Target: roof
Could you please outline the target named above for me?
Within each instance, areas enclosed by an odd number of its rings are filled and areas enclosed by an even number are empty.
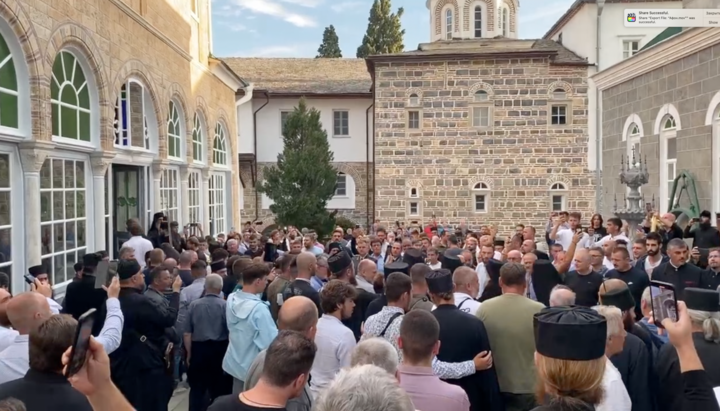
[[[369,56],[368,61],[379,61],[411,59],[480,57],[489,58],[495,57],[500,58],[512,58],[536,56],[541,57],[551,57],[554,64],[580,65],[587,64],[587,61],[553,40],[542,39],[538,40],[526,40],[501,38],[487,39],[459,39],[420,44],[417,50],[400,53]]]
[[[546,39],[550,38],[570,20],[585,4],[596,4],[598,0],[575,0],[569,8],[554,24],[542,38]],[[677,1],[678,2],[683,0],[605,0],[605,3],[640,3],[667,2]]]
[[[684,30],[680,27],[669,27],[661,32],[642,47],[639,51],[642,51],[648,49],[661,42],[682,32]]]
[[[232,69],[234,73],[248,82],[254,83],[255,91],[267,92],[271,94],[293,94],[302,95],[313,94],[317,95],[360,94],[370,94],[372,82],[363,59],[325,58],[221,58]]]

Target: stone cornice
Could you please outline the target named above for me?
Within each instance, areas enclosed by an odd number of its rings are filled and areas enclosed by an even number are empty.
[[[644,74],[657,69],[714,45],[720,43],[720,31],[716,28],[693,28],[685,31],[671,38],[637,54],[598,73],[591,77],[599,90],[605,90],[613,87]]]
[[[192,61],[193,59],[191,55],[184,50],[167,36],[146,21],[141,15],[136,12],[122,0],[108,0],[140,25],[154,35],[160,40],[166,44],[188,61]]]

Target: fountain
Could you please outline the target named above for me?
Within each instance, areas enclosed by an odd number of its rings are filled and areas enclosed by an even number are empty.
[[[630,237],[634,237],[637,231],[638,226],[642,223],[647,214],[646,204],[643,197],[639,191],[641,187],[649,182],[649,174],[647,168],[646,160],[641,160],[640,156],[636,156],[634,147],[630,156],[622,156],[621,161],[620,182],[629,188],[629,193],[624,195],[624,207],[618,208],[617,195],[615,196],[614,207],[615,216],[625,221],[629,224],[629,231]]]

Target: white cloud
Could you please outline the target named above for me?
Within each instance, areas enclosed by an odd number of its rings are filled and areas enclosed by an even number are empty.
[[[314,19],[308,16],[292,12],[288,10],[280,4],[267,0],[234,0],[234,2],[237,6],[255,13],[268,15],[281,19],[298,27],[316,27],[317,25]]]
[[[259,47],[248,51],[244,51],[234,54],[235,55],[251,57],[273,57],[277,58],[288,57],[306,57],[314,53],[313,49],[318,46],[306,44],[296,44],[298,45],[284,46],[277,46]]]
[[[323,0],[280,0],[281,2],[297,5],[304,7],[310,8],[314,8],[323,3]]]
[[[364,2],[358,1],[346,1],[338,3],[331,6],[331,9],[336,12],[339,13],[357,9],[365,5]]]

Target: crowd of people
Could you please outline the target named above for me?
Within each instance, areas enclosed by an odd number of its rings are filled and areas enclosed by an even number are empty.
[[[720,411],[712,388],[720,385],[720,236],[707,211],[682,230],[672,214],[649,213],[646,223],[632,233],[622,220],[593,215],[585,228],[578,212],[551,213],[544,228],[520,224],[503,238],[493,225],[471,228],[430,222],[425,226],[385,228],[378,222],[367,228],[336,229],[325,243],[311,230],[292,227],[263,234],[249,221],[242,230],[212,237],[194,236],[158,212],[147,233],[136,219],[128,221],[129,238],[121,246],[104,287],[97,287],[98,267],[110,258],[107,252],[87,254],[75,265],[76,277],[67,287],[63,300],[56,302],[45,266],[30,267],[31,291],[12,296],[0,276],[0,410],[70,410],[165,411],[177,385],[189,385],[189,411],[375,411],[584,410],[609,411]],[[93,308],[96,316],[85,367],[67,379],[64,374],[80,317]],[[654,321],[650,280],[671,284],[676,291],[678,320]]]

